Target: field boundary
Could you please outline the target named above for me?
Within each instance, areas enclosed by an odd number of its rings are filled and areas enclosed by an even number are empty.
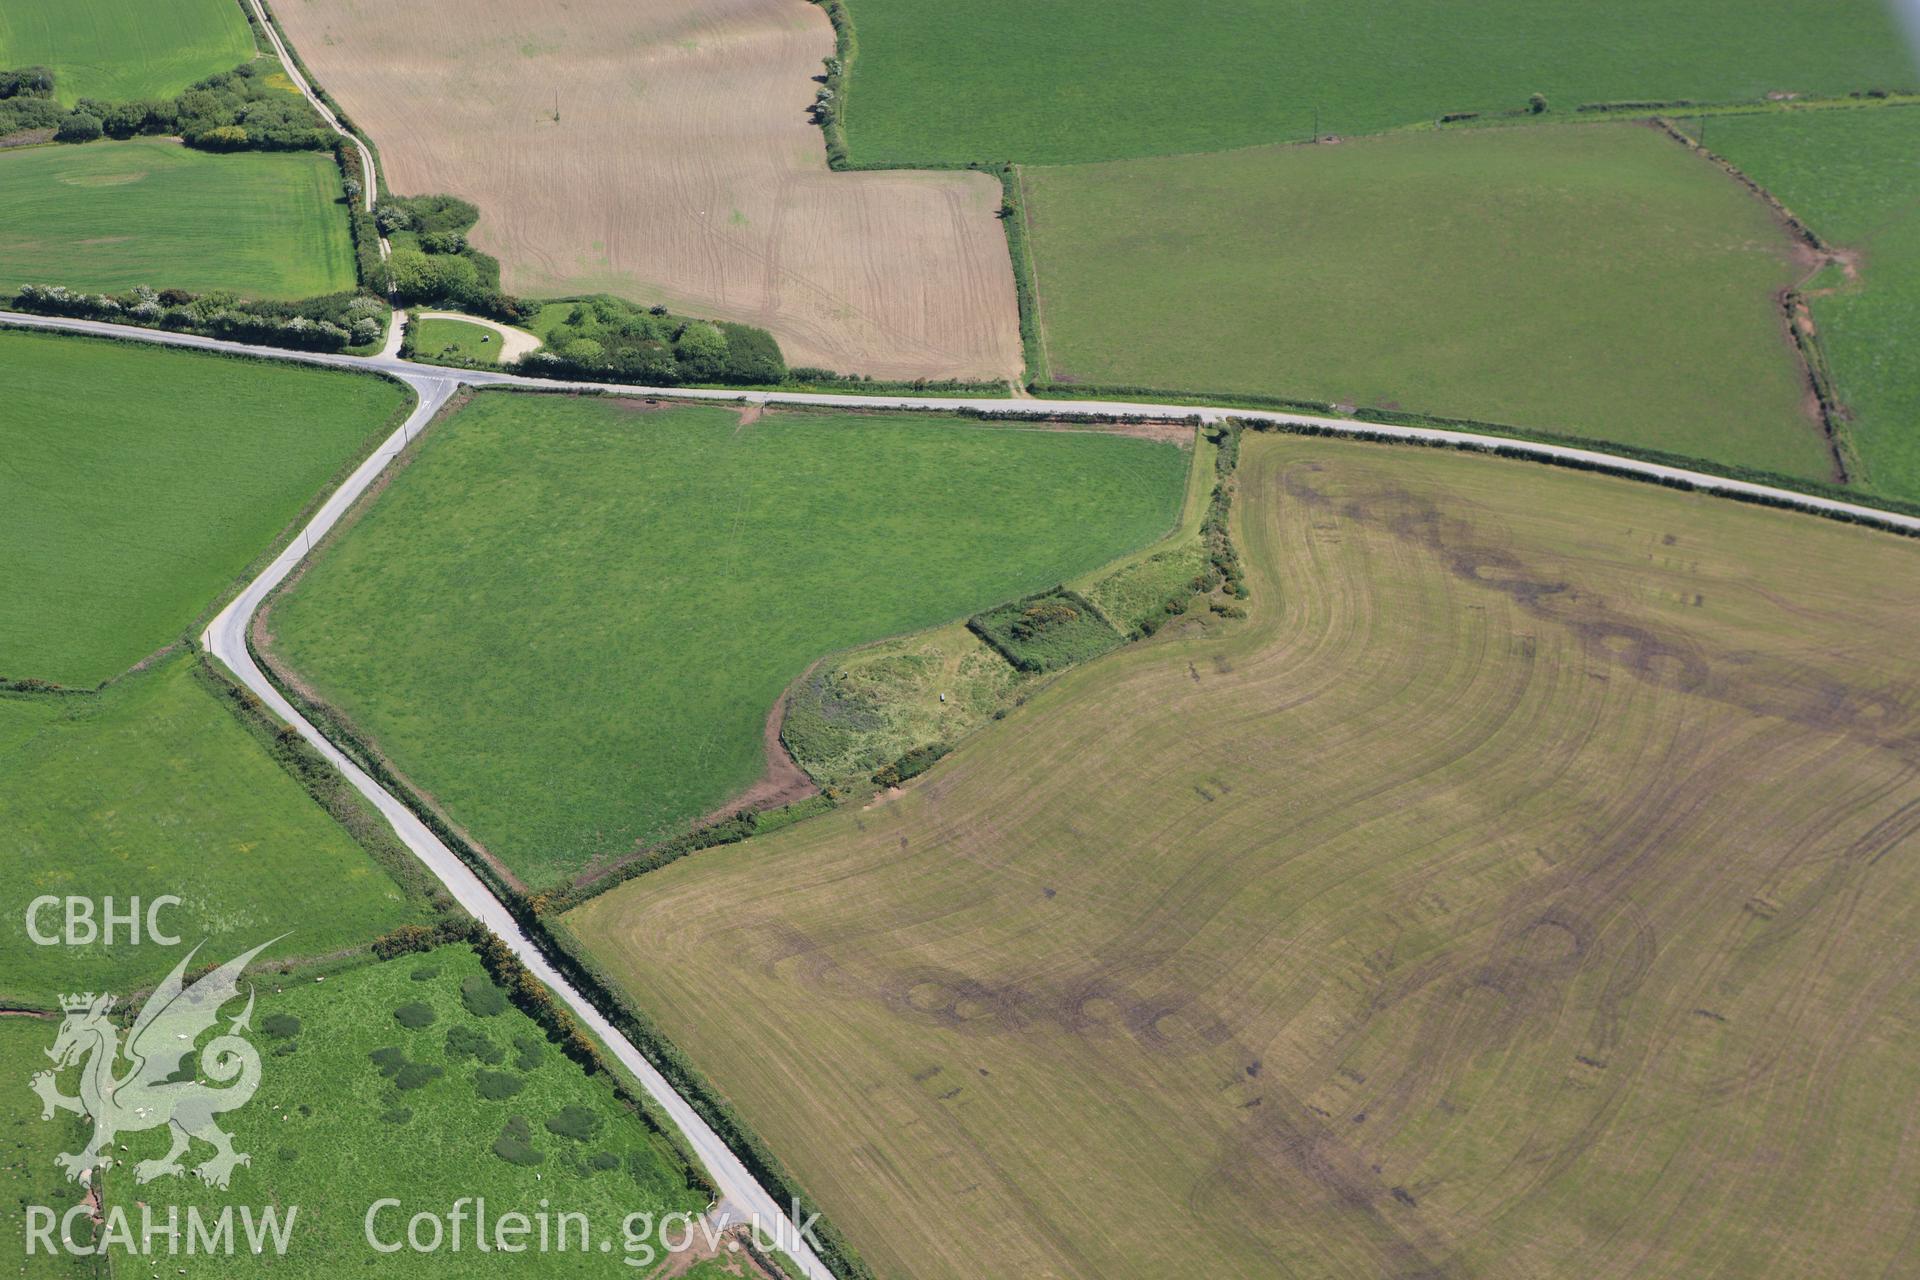
[[[453,918],[454,905],[424,866],[406,850],[376,812],[319,753],[293,730],[275,723],[262,702],[214,664],[208,653],[197,645],[193,646],[194,681],[223,706],[274,762],[388,874],[409,900],[426,904],[439,919]]]
[[[1659,128],[1670,138],[1723,171],[1768,206],[1782,224],[1821,258],[1812,271],[1779,295],[1785,323],[1799,355],[1805,377],[1816,399],[1820,421],[1840,483],[1847,483],[1862,471],[1857,448],[1846,425],[1850,415],[1839,395],[1824,344],[1810,322],[1810,306],[1801,290],[1805,283],[1825,267],[1840,264],[1833,247],[1778,197],[1728,159],[1706,147],[1703,141],[1690,135],[1672,118],[1654,117]]]
[[[1030,391],[1037,385],[1052,382],[1052,372],[1039,286],[1039,278],[1023,174],[1018,165],[1008,165],[1000,173],[1008,211],[1003,217],[1015,282],[1022,347],[1026,365],[1027,386]]]
[[[1245,393],[1223,393],[1219,395],[1123,385],[1082,385],[1053,383],[1033,386],[1034,395],[1043,401],[1079,399],[1125,401],[1132,397],[1164,397],[1170,406],[1216,409],[1229,416],[1236,410],[1295,413],[1332,418],[1354,423],[1357,435],[1369,424],[1488,434],[1555,447],[1580,449],[1660,466],[1693,471],[1708,476],[1802,492],[1808,496],[1858,504],[1905,516],[1920,516],[1920,502],[1860,490],[1846,486],[1616,442],[1562,434],[1501,423],[1414,411],[1358,407],[1349,409],[1322,401]]]
[[[1869,493],[1838,491],[1822,483],[1749,470],[1722,467],[1687,457],[1463,421],[1401,414],[1407,425],[1328,415],[1282,417],[1286,411],[1225,404],[1107,402],[1092,398],[1050,410],[1018,400],[819,394],[760,388],[724,390],[620,384],[548,382],[505,373],[473,373],[467,377],[447,376],[458,372],[384,357],[368,358],[272,348],[102,322],[0,311],[0,325],[216,351],[244,358],[284,360],[452,383],[471,388],[505,388],[676,401],[960,415],[985,421],[1114,423],[1153,421],[1214,421],[1229,417],[1302,425],[1322,433],[1510,451],[1515,455],[1552,461],[1577,453],[1568,461],[1583,466],[1609,466],[1650,483],[1673,485],[1920,537],[1920,503]]]

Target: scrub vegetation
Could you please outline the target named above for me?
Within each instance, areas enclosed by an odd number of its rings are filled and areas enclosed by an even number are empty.
[[[1205,613],[1056,679],[900,794],[652,871],[569,912],[564,921],[784,1161],[880,1275],[972,1278],[987,1234],[1004,1275],[1456,1274],[1586,1278],[1600,1256],[1661,1258],[1663,1271],[1843,1278],[1899,1271],[1910,1250],[1920,958],[1909,922],[1920,899],[1910,637],[1920,616],[1920,547],[1906,539],[1649,486],[1499,459],[1306,438],[1245,436],[1232,510],[1250,591],[1244,622]]]
[[[133,1199],[211,1212],[241,1196],[250,1204],[300,1205],[293,1244],[274,1272],[303,1280],[342,1275],[414,1277],[425,1268],[449,1275],[497,1274],[475,1247],[470,1216],[461,1253],[375,1252],[364,1237],[367,1209],[385,1196],[403,1202],[375,1219],[380,1239],[404,1241],[409,1217],[424,1210],[444,1216],[461,1197],[484,1198],[490,1226],[509,1213],[585,1213],[597,1236],[621,1247],[620,1225],[629,1213],[701,1212],[707,1203],[675,1149],[599,1074],[586,1074],[518,1007],[487,1018],[468,1012],[460,1000],[463,980],[488,981],[472,948],[456,945],[330,976],[324,984],[259,979],[259,1011],[298,1018],[298,1035],[270,1041],[259,1091],[246,1107],[222,1117],[238,1148],[253,1156],[226,1194],[177,1178],[135,1186],[128,1177],[108,1178],[108,1201],[134,1212]],[[605,1276],[619,1261],[577,1245],[568,1251],[532,1249],[514,1261],[515,1272],[541,1276]],[[228,1258],[167,1258],[167,1272],[217,1278],[233,1274]],[[127,1135],[128,1160],[157,1155],[166,1147],[162,1133]],[[393,1010],[416,1005],[435,1016],[414,1030],[396,1021]],[[481,1080],[510,1078],[517,1087],[507,1096],[490,1097]],[[504,1066],[486,1066],[473,1056],[477,1045],[500,1051]]]

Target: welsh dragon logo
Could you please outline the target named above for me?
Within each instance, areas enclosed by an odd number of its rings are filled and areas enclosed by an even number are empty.
[[[198,947],[186,956],[144,1004],[121,1049],[118,1028],[108,1019],[115,997],[90,993],[62,998],[63,1019],[54,1045],[47,1053],[55,1068],[35,1075],[31,1085],[43,1102],[43,1121],[60,1109],[92,1118],[93,1138],[80,1152],[56,1156],[56,1164],[74,1181],[85,1181],[89,1170],[101,1167],[118,1135],[166,1126],[171,1130],[172,1147],[162,1159],[140,1161],[133,1170],[138,1184],[187,1172],[180,1161],[195,1138],[214,1147],[214,1155],[192,1171],[206,1184],[225,1190],[236,1166],[251,1163],[248,1154],[237,1152],[214,1118],[244,1105],[255,1093],[262,1073],[259,1052],[241,1033],[248,1030],[254,1002],[251,987],[243,1011],[199,1051],[199,1071],[225,1089],[196,1081],[190,1065],[197,1039],[217,1022],[220,1008],[237,996],[240,976],[248,963],[271,942],[244,953],[188,986],[182,978]],[[55,1077],[76,1063],[82,1064],[78,1096],[61,1094]],[[122,1054],[129,1066],[119,1071]]]

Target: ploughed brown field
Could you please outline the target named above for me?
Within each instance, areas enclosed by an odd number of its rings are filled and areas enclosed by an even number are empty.
[[[884,1277],[1911,1277],[1920,1237],[1920,544],[1816,519],[1519,462],[1292,437],[1247,438],[1234,520],[1252,591],[1246,621],[1188,622],[1066,675],[892,800],[681,860],[577,908],[567,921],[805,1184]]]
[[[819,129],[806,116],[834,36],[824,11],[800,0],[415,0],[402,6],[366,0],[284,0],[275,10],[309,68],[378,145],[387,182],[399,194],[452,193],[483,210],[473,243],[500,258],[505,288],[536,297],[606,291],[691,314],[763,325],[776,334],[790,363],[886,377],[1010,378],[1021,370],[1017,310],[994,177],[974,172],[831,173]]]

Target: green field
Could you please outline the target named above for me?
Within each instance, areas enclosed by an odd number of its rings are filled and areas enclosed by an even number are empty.
[[[235,951],[290,931],[276,958],[325,955],[426,915],[381,866],[286,772],[195,674],[194,661],[183,654],[116,683],[100,694],[64,697],[0,695],[0,865],[8,868],[0,912],[11,924],[0,938],[0,1003],[50,1008],[56,995],[75,986],[124,993],[163,978],[179,953],[158,945],[39,946],[30,941],[23,924],[30,901],[42,895],[114,898],[122,911],[131,897],[178,896],[183,902],[160,917],[188,948],[203,941]],[[41,931],[60,932],[60,910],[40,917]]]
[[[226,290],[259,299],[293,299],[349,290],[356,285],[355,264],[339,171],[330,154],[311,152],[244,152],[220,154],[196,150],[167,139],[146,138],[75,146],[50,145],[0,152],[0,291],[26,284],[60,284],[90,292],[115,292],[141,285],[195,291]]]
[[[1779,0],[1691,0],[1683,6],[1649,0],[1607,5],[1489,0],[1467,6],[1368,2],[1338,5],[1294,0],[1223,0],[1197,7],[1152,0],[1118,5],[1088,0],[982,0],[961,6],[915,0],[844,0],[859,40],[842,107],[850,152],[855,163],[908,166],[932,162],[1062,163],[1232,148],[1311,137],[1317,113],[1321,133],[1371,132],[1459,111],[1524,109],[1532,92],[1546,93],[1555,110],[1570,111],[1585,101],[1630,99],[1754,100],[1777,89],[1821,94],[1913,85],[1920,80],[1889,8],[1879,0],[1844,0],[1816,5]]]
[[[501,347],[498,335],[484,326],[463,321],[440,318],[421,318],[414,322],[413,341],[417,358],[425,359],[456,358],[497,363]]]
[[[777,413],[746,423],[734,407],[649,409],[635,401],[486,393],[439,429],[355,527],[272,610],[273,652],[343,712],[461,825],[528,882],[540,885],[676,832],[751,785],[764,769],[763,721],[783,688],[821,654],[961,616],[1094,567],[1162,533],[1178,515],[1189,454],[1170,445],[1097,433],[1001,428],[952,419]]]
[[[1856,279],[1836,270],[1808,284],[1814,318],[1833,367],[1838,393],[1853,416],[1847,430],[1859,452],[1866,486],[1899,497],[1920,497],[1920,314],[1920,109],[1828,111],[1714,119],[1707,143],[1771,191],[1827,241],[1855,258]]]
[[[0,8],[0,67],[47,66],[54,71],[56,96],[66,104],[85,96],[106,103],[169,97],[194,83],[253,59],[257,50],[249,25],[235,0],[10,0]]]
[[[1510,461],[1345,442],[1257,436],[1243,443],[1235,526],[1252,593],[1245,622],[1188,622],[1058,678],[894,799],[681,860],[593,899],[564,918],[797,1176],[880,1275],[973,1280],[987,1240],[997,1276],[1568,1276],[1618,1275],[1853,1277],[1907,1274],[1920,1178],[1920,962],[1912,634],[1920,619],[1920,544],[1809,518]]]
[[[0,557],[8,566],[9,589],[0,593],[0,676],[38,678],[76,687],[96,685],[178,638],[279,537],[289,533],[295,517],[405,408],[404,389],[380,379],[63,336],[0,329],[0,375],[9,411],[0,418],[0,448],[7,458],[8,500],[0,503]]]
[[[53,1044],[57,1024],[52,1020],[0,1015],[0,1081],[6,1081],[5,1101],[0,1103],[0,1245],[9,1260],[9,1274],[33,1280],[71,1280],[98,1275],[92,1261],[37,1252],[31,1258],[25,1255],[25,1205],[46,1206],[61,1214],[79,1201],[80,1189],[63,1179],[53,1164],[56,1153],[77,1150],[87,1137],[87,1126],[77,1117],[63,1115],[56,1121],[41,1121],[39,1100],[25,1087],[32,1076],[49,1066],[43,1052]]]
[[[1055,381],[1220,393],[1262,393],[1469,418],[1704,457],[1815,479],[1832,473],[1823,437],[1803,406],[1799,369],[1774,294],[1795,279],[1788,240],[1764,205],[1716,169],[1647,126],[1622,125],[1397,135],[1321,147],[1288,147],[1023,171],[1046,362]]]
[[[702,1211],[706,1198],[690,1189],[680,1159],[614,1093],[605,1077],[590,1077],[545,1039],[537,1024],[510,1004],[494,1015],[476,1016],[462,995],[469,979],[492,989],[472,949],[455,945],[275,991],[269,974],[261,983],[252,1039],[263,1050],[262,1084],[250,1104],[221,1118],[237,1149],[253,1156],[225,1193],[174,1177],[137,1186],[123,1174],[109,1176],[108,1201],[137,1215],[135,1200],[215,1211],[226,1204],[299,1206],[289,1248],[268,1273],[288,1277],[411,1277],[647,1275],[621,1265],[621,1221],[632,1212]],[[614,1253],[530,1249],[507,1264],[475,1249],[471,1216],[461,1252],[378,1254],[365,1239],[363,1221],[375,1200],[398,1199],[375,1222],[382,1242],[404,1238],[408,1218],[422,1210],[443,1215],[463,1197],[485,1198],[490,1223],[510,1212],[583,1212],[598,1239],[610,1239]],[[493,1145],[516,1115],[526,1124],[538,1163],[514,1163],[496,1153]],[[165,1274],[226,1277],[238,1274],[230,1258],[166,1258]],[[383,1071],[370,1055],[393,1048],[424,1069],[425,1083]],[[167,1145],[161,1133],[130,1135],[124,1161],[158,1156]],[[481,1095],[478,1077],[489,1071],[520,1091],[497,1101]],[[408,1029],[395,1012],[415,1004],[431,1010],[431,1025]],[[452,1051],[449,1036],[484,1037],[483,1058]],[[586,1125],[561,1125],[591,1136],[569,1137],[547,1127],[569,1107]]]

